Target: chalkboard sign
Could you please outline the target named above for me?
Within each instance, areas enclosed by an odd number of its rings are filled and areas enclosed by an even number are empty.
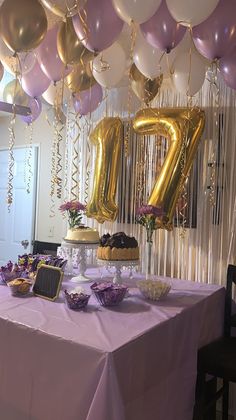
[[[46,265],[41,265],[37,271],[35,283],[33,289],[35,295],[52,301],[56,300],[59,294],[60,290],[63,273],[61,269],[57,267],[54,267]]]

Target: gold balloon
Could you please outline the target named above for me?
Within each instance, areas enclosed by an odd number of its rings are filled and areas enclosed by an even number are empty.
[[[15,0],[5,0],[0,9],[0,34],[6,44],[13,52],[28,51],[34,49],[41,43],[47,31],[47,21],[46,14],[44,9],[38,0]]]
[[[90,136],[90,140],[96,147],[96,158],[94,176],[94,185],[90,200],[87,206],[87,216],[94,218],[99,222],[102,223],[107,220],[113,221],[117,218],[118,208],[115,201],[118,178],[120,167],[121,146],[123,135],[123,126],[121,121],[119,118],[111,117],[107,117],[100,121]]]
[[[75,15],[78,11],[80,7],[84,6],[84,1],[80,0],[41,0],[41,3],[49,10],[56,15],[62,17],[60,18],[64,18],[67,14],[67,16],[71,16]]]
[[[144,76],[138,69],[134,63],[133,63],[130,69],[130,73],[131,85],[133,91],[140,100],[146,104],[150,103],[155,97],[159,91],[160,88],[163,80],[163,76],[162,74],[154,79],[150,79]]]
[[[67,76],[66,81],[68,88],[74,93],[75,93],[88,89],[96,83],[96,81],[93,76],[90,68],[90,64],[89,62],[86,64],[80,64],[75,67],[74,68],[72,72]]]
[[[78,38],[75,32],[72,20],[72,18],[67,18],[65,22],[62,22],[59,28],[57,38],[57,47],[59,55],[62,61],[66,64],[77,64],[82,62],[86,63],[94,58],[94,53],[86,49]]]
[[[28,106],[29,98],[22,88],[18,80],[15,79],[8,83],[5,87],[3,93],[3,97],[4,101],[12,104],[17,105]]]
[[[164,108],[158,109],[152,108],[148,108],[139,111],[134,118],[133,125],[135,132],[142,135],[152,135],[157,134],[166,137],[169,141],[169,147],[160,172],[156,180],[149,198],[148,204],[162,208],[165,214],[157,219],[159,228],[172,229],[172,223],[177,201],[193,163],[205,124],[205,112],[197,108]]]

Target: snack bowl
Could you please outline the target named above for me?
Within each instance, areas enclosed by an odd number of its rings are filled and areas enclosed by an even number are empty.
[[[98,302],[103,306],[116,306],[120,304],[123,300],[126,294],[128,289],[127,286],[126,286],[119,284],[114,284],[110,282],[96,283],[96,282],[91,285],[91,289],[93,292]]]
[[[7,283],[7,286],[10,287],[11,292],[12,296],[18,296],[20,297],[29,294],[32,284],[32,282],[27,279],[23,278],[17,278],[13,280],[12,280]]]
[[[82,292],[69,292],[66,290],[64,290],[65,297],[68,307],[73,310],[83,310],[87,305],[90,298],[90,295],[88,295]]]
[[[148,280],[141,280],[137,282],[137,286],[144,297],[150,300],[157,301],[167,296],[171,288],[171,285],[162,281],[158,280],[150,280],[146,279]]]

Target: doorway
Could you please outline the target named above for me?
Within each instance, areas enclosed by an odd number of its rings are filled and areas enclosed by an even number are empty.
[[[35,228],[37,179],[38,167],[38,146],[33,146],[32,148],[20,147],[14,149],[14,157],[15,161],[14,166],[13,191],[13,201],[9,212],[7,202],[8,170],[8,150],[0,150],[0,266],[5,264],[9,260],[16,262],[19,254],[28,253],[32,251],[32,242],[34,238]]]

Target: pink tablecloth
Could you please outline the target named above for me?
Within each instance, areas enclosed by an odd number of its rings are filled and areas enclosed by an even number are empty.
[[[130,296],[118,308],[108,309],[100,307],[92,296],[87,312],[74,312],[66,308],[62,297],[55,303],[34,297],[24,298],[12,298],[7,287],[0,286],[0,418],[6,420],[191,420],[194,398],[197,349],[221,335],[223,326],[224,288],[171,279],[172,289],[166,299],[158,303],[149,303],[142,298],[137,289],[130,289]],[[95,278],[99,272],[91,269],[89,274]]]

